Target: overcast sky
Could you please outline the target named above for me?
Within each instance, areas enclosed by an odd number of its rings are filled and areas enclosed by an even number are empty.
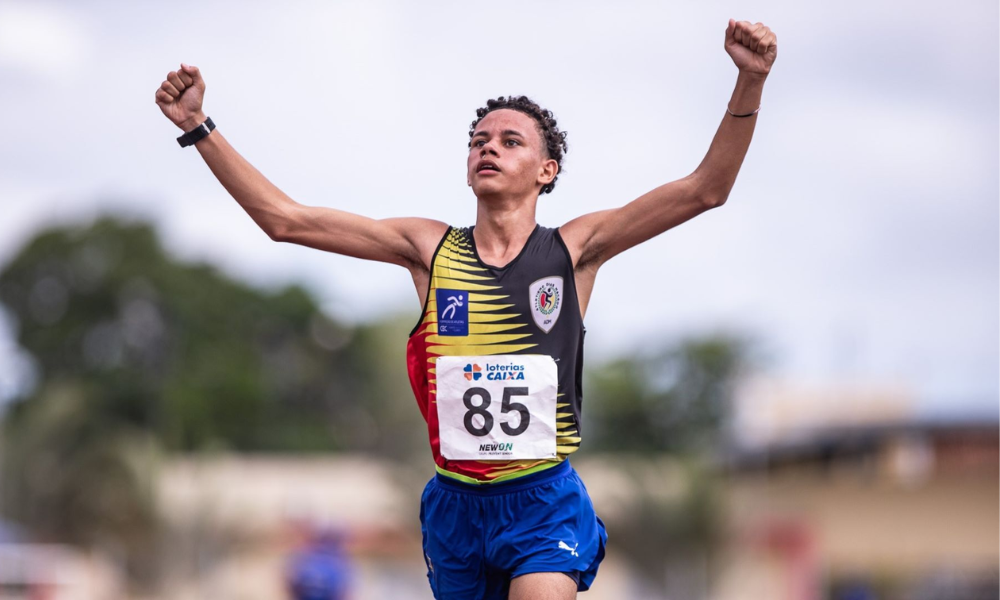
[[[582,213],[618,206],[658,185],[688,175],[701,160],[725,111],[737,74],[722,44],[728,17],[764,22],[778,34],[779,56],[766,86],[753,144],[727,204],[614,259],[602,268],[587,316],[589,357],[598,358],[685,334],[730,329],[754,334],[768,351],[774,376],[810,383],[904,384],[929,412],[995,414],[1000,393],[1000,245],[998,241],[998,6],[995,0],[947,5],[937,2],[760,2],[747,14],[746,3],[470,2],[183,2],[0,2],[0,200],[0,265],[40,228],[114,210],[155,220],[170,250],[183,259],[206,259],[239,277],[264,285],[302,282],[332,315],[363,321],[402,311],[417,316],[418,299],[406,270],[271,242],[217,183],[194,148],[180,149],[174,139],[181,132],[154,105],[154,92],[181,61],[199,66],[207,82],[205,110],[238,151],[290,196],[303,204],[326,205],[375,217],[426,216],[457,225],[473,224],[475,203],[464,176],[468,124],[487,97],[525,93],[555,112],[571,146],[556,191],[539,202],[538,222],[555,227]],[[0,335],[0,395],[17,385],[16,350],[8,332]]]

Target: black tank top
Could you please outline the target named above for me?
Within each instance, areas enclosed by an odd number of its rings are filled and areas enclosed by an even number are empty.
[[[571,257],[557,229],[536,226],[518,256],[502,268],[486,264],[478,255],[471,228],[449,228],[435,252],[424,312],[410,336],[407,348],[408,371],[417,402],[427,423],[432,452],[438,472],[462,481],[479,484],[507,480],[556,466],[579,448],[581,437],[580,426],[584,329],[576,288]],[[558,391],[556,402],[556,457],[552,459],[506,460],[448,460],[441,455],[436,398],[435,360],[440,356],[474,356],[537,354],[552,356],[557,367]]]

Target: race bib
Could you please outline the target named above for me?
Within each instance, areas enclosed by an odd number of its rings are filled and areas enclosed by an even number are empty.
[[[498,355],[494,356],[463,356],[441,357],[436,359],[437,407],[441,455],[450,460],[556,459],[556,403],[558,384],[558,373],[555,361],[548,355]]]

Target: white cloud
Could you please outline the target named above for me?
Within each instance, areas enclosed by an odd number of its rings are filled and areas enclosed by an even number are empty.
[[[4,67],[16,69],[28,74],[40,76],[52,82],[66,83],[83,76],[83,72],[97,48],[88,25],[88,19],[64,7],[35,2],[0,3],[0,68]]]

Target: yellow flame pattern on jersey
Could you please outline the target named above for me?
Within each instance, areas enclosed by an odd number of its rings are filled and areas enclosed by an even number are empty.
[[[426,339],[428,357],[428,376],[431,405],[436,405],[436,389],[433,364],[437,356],[471,356],[521,353],[538,345],[529,342],[532,335],[526,315],[509,311],[514,305],[488,270],[480,266],[464,230],[452,228],[443,242],[435,258],[422,330],[430,334]],[[557,412],[571,406],[567,403],[557,403],[556,425],[557,429],[557,460],[476,461],[497,465],[488,475],[491,479],[516,477],[519,472],[526,474],[547,463],[556,463],[565,460],[566,456],[579,449],[580,438],[574,424],[571,412]],[[437,336],[437,304],[435,291],[440,288],[469,291],[469,336]]]

